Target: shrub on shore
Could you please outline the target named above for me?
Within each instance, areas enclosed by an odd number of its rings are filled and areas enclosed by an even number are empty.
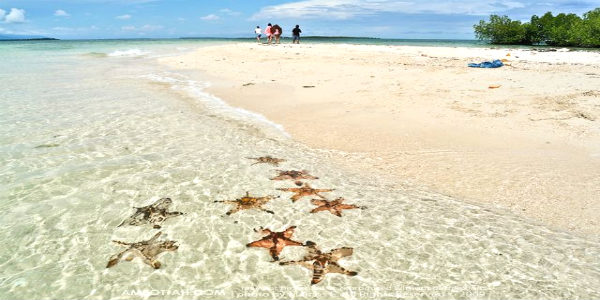
[[[528,45],[544,44],[554,46],[591,47],[600,47],[600,7],[583,14],[583,18],[575,14],[567,14],[561,13],[555,16],[549,11],[541,17],[533,15],[529,22],[523,22],[516,20],[512,20],[507,16],[491,15],[489,21],[481,20],[478,24],[474,25],[475,34],[478,39],[483,40],[488,40],[493,44],[505,44]]]

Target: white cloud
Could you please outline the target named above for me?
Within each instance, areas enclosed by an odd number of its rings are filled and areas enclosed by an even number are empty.
[[[237,16],[241,15],[241,13],[237,11],[234,11],[228,8],[223,8],[225,9],[220,9],[219,12],[226,15],[233,16]]]
[[[128,14],[124,14],[126,15],[121,15],[116,17],[116,19],[125,20],[131,19],[132,16]]]
[[[219,20],[220,18],[220,17],[214,14],[211,14],[204,16],[200,18],[201,20],[208,21],[212,21]]]
[[[454,1],[440,0],[421,1],[417,2],[408,1],[386,0],[305,0],[288,3],[263,7],[259,12],[253,15],[251,19],[267,19],[276,16],[279,18],[294,18],[298,19],[307,18],[321,18],[348,19],[360,16],[368,16],[380,13],[432,14],[454,14],[485,15],[496,12],[500,12],[515,8],[521,8],[525,6],[522,2],[510,1],[501,2],[498,0],[458,0]]]
[[[11,8],[10,12],[5,16],[4,21],[6,23],[21,23],[25,22],[25,9]]]
[[[71,15],[69,14],[65,11],[61,9],[54,11],[54,16],[63,17],[68,17]]]
[[[150,32],[159,30],[164,28],[163,26],[157,25],[151,25],[147,24],[139,27],[133,26],[122,26],[121,29],[123,31],[131,31],[135,32],[142,33]]]

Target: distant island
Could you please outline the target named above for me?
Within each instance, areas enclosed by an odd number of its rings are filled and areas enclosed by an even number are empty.
[[[0,41],[29,41],[50,40],[58,40],[60,39],[46,37],[42,36],[36,36],[16,35],[1,35],[0,33]]]
[[[486,40],[493,44],[518,45],[543,45],[567,47],[575,47],[596,48],[600,47],[600,7],[583,14],[583,18],[575,14],[567,14],[561,13],[555,16],[549,11],[541,17],[533,15],[529,22],[523,22],[516,20],[511,20],[508,16],[490,15],[489,21],[481,20],[478,24],[474,25],[475,34],[478,39],[482,40]]]

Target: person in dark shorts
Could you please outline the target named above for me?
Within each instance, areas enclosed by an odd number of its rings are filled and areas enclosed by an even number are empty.
[[[302,32],[298,25],[297,24],[293,30],[292,29],[293,43],[299,44],[300,40],[300,33]]]

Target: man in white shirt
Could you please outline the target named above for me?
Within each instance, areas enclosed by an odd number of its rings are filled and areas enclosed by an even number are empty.
[[[260,26],[257,26],[255,30],[256,38],[259,43],[261,43],[261,38],[262,34]]]

